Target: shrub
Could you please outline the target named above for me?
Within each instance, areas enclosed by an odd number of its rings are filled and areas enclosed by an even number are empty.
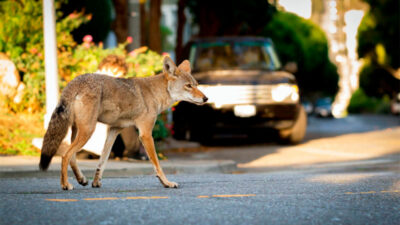
[[[44,64],[44,49],[43,28],[42,1],[26,0],[20,1],[10,1],[0,2],[0,12],[3,16],[0,25],[0,52],[5,52],[15,64],[21,75],[22,80],[26,86],[23,101],[19,104],[15,104],[10,100],[8,106],[12,111],[19,112],[23,111],[34,112],[42,111],[44,105],[45,99]],[[70,33],[73,30],[81,25],[81,24],[90,20],[90,16],[85,16],[81,13],[74,13],[62,19],[58,19],[56,24],[57,36],[57,48],[61,70],[63,70],[62,63],[67,60],[63,57],[69,54],[76,45]],[[56,1],[56,8],[59,8],[62,1]],[[57,18],[63,16],[59,12]]]
[[[360,88],[354,92],[351,98],[348,108],[348,112],[351,113],[386,113],[390,112],[390,100],[388,96],[387,95],[382,98],[368,97],[362,88]]]
[[[0,23],[0,52],[5,52],[16,65],[21,74],[22,80],[26,86],[22,102],[17,104],[7,99],[8,110],[15,112],[43,113],[45,102],[44,47],[43,30],[42,1],[28,0],[21,0],[19,1],[10,1],[0,2],[0,12],[2,15],[2,23]],[[65,16],[58,12],[56,25],[57,37],[57,48],[59,71],[59,81],[60,91],[70,81],[77,76],[81,74],[93,72],[97,70],[98,64],[103,58],[110,54],[114,54],[124,56],[128,65],[128,72],[127,77],[142,77],[154,75],[162,70],[162,56],[143,47],[128,53],[125,48],[130,39],[113,49],[104,49],[102,43],[96,45],[92,40],[91,36],[86,36],[82,44],[77,44],[72,37],[71,32],[82,24],[87,22],[91,19],[91,15],[84,15],[83,13],[75,12]],[[167,135],[164,123],[160,122],[154,132],[160,132],[159,137],[161,138]],[[59,9],[64,0],[56,1],[56,9]]]
[[[278,11],[274,15],[272,19],[264,28],[262,35],[271,38],[273,41],[283,65],[288,62],[297,62],[299,70],[295,75],[304,94],[308,94],[315,92],[321,92],[327,95],[334,95],[338,88],[338,76],[335,65],[330,62],[328,55],[328,48],[327,39],[324,32],[316,25],[310,21],[290,13]]]

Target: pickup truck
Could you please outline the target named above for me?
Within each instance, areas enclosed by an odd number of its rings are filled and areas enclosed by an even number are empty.
[[[299,89],[294,75],[281,69],[281,65],[271,40],[267,38],[255,37],[219,37],[215,38],[199,38],[191,41],[186,45],[182,58],[190,60],[192,68],[192,74],[199,82],[199,87],[209,99],[206,105],[200,106],[182,102],[173,108],[173,133],[175,139],[206,142],[212,139],[219,131],[230,132],[241,131],[249,134],[253,131],[263,134],[263,129],[275,129],[278,133],[281,140],[287,143],[296,144],[303,140],[307,125],[307,115],[300,102]]]

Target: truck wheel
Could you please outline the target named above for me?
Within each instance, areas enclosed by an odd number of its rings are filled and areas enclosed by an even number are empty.
[[[293,144],[297,144],[302,141],[304,137],[306,132],[307,122],[307,115],[303,106],[300,106],[300,109],[298,117],[293,127],[289,129],[280,130],[279,133],[280,138],[283,143]]]

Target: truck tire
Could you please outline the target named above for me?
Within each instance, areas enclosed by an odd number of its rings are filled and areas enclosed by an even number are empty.
[[[280,139],[283,143],[292,144],[297,144],[302,141],[306,133],[307,123],[307,115],[303,106],[300,106],[299,114],[295,123],[292,128],[281,130],[279,131],[279,135]]]

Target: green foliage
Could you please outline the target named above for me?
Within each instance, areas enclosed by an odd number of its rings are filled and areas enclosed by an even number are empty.
[[[390,95],[395,94],[400,90],[400,81],[393,77],[388,71],[375,61],[371,60],[365,60],[364,64],[360,72],[360,86],[365,92],[369,96],[374,97],[381,98],[386,95]]]
[[[375,51],[377,45],[382,44],[387,53],[388,57],[385,64],[393,68],[399,68],[400,66],[400,24],[400,13],[399,15],[400,3],[398,0],[362,0],[370,5],[370,8],[362,20],[358,32],[358,53],[361,58],[374,56],[373,52]]]
[[[367,96],[365,92],[360,88],[354,92],[351,98],[348,108],[348,112],[351,113],[386,113],[390,112],[390,100],[388,96],[387,95],[383,98],[379,98],[371,97]]]
[[[166,122],[166,117],[165,119],[166,114],[164,113],[160,115],[159,115],[154,127],[152,135],[153,135],[154,140],[160,140],[165,138],[169,136],[170,135],[170,131],[167,129]]]
[[[31,144],[33,138],[39,137],[43,135],[43,123],[41,114],[31,115],[22,113],[17,115],[12,114],[0,109],[0,154],[11,155],[27,155],[36,156],[40,155],[40,151],[35,147]]]
[[[65,2],[61,6],[60,10],[63,14],[68,15],[77,11],[82,11],[86,14],[91,16],[91,20],[87,23],[83,24],[76,29],[73,30],[72,33],[76,42],[81,43],[84,36],[89,34],[93,37],[93,41],[97,43],[105,40],[108,34],[111,27],[112,19],[111,12],[112,4],[111,0],[93,0],[75,1],[71,0]]]
[[[0,23],[0,52],[5,52],[16,65],[17,69],[21,74],[22,79],[26,86],[22,103],[15,105],[12,101],[8,101],[10,109],[14,111],[24,111],[35,112],[39,111],[43,108],[45,100],[44,63],[44,50],[43,27],[42,5],[41,1],[27,0],[11,1],[0,2],[0,11],[2,15],[2,23]],[[58,49],[59,61],[64,62],[63,56],[73,49],[76,45],[71,36],[70,32],[81,24],[90,20],[82,14],[70,15],[58,21],[56,25]],[[55,6],[58,8],[62,1],[58,1]],[[59,19],[61,14],[56,15]]]
[[[361,22],[358,32],[358,53],[360,58],[364,58],[364,65],[360,75],[360,85],[368,96],[381,97],[384,95],[395,95],[400,89],[400,81],[392,76],[395,70],[400,68],[400,16],[399,12],[400,4],[399,0],[384,0],[380,1],[374,0],[362,0],[371,6],[369,10],[365,15]]]
[[[0,52],[5,52],[16,65],[22,76],[22,80],[26,86],[22,102],[18,104],[9,99],[6,99],[7,106],[9,111],[18,112],[43,113],[45,102],[44,46],[43,33],[43,25],[42,6],[41,1],[29,0],[22,0],[18,1],[10,1],[0,2],[0,10],[2,17],[2,23],[0,23]],[[96,71],[99,63],[102,59],[108,55],[113,54],[125,57],[128,67],[128,72],[127,77],[141,77],[150,76],[162,71],[162,56],[156,53],[151,51],[146,47],[136,49],[129,53],[125,50],[129,40],[113,49],[104,49],[101,43],[96,45],[90,35],[86,36],[82,44],[77,44],[70,33],[84,23],[89,21],[92,17],[81,13],[74,12],[64,17],[61,13],[57,13],[57,21],[56,25],[57,35],[57,47],[60,91],[70,81],[78,75]],[[164,122],[158,122],[158,128],[155,128],[155,132],[159,132],[158,137],[162,138],[166,136]],[[61,0],[56,2],[56,9],[59,9],[62,2]]]
[[[44,59],[44,51],[42,6],[40,1],[28,0],[21,1],[8,1],[0,3],[0,9],[4,17],[4,23],[0,23],[0,52],[5,52],[16,65],[17,69],[21,72],[23,80],[26,86],[22,104],[15,104],[11,101],[8,101],[10,110],[18,112],[22,111],[37,112],[43,110],[45,102]],[[128,64],[128,77],[132,77],[136,76],[141,77],[153,75],[162,70],[162,57],[158,54],[149,50],[145,47],[126,53],[125,48],[128,42],[121,44],[116,48],[112,49],[104,49],[102,44],[95,45],[90,35],[89,40],[78,45],[70,33],[84,23],[88,22],[91,17],[80,13],[74,12],[65,17],[60,13],[56,14],[58,19],[56,24],[57,36],[57,49],[59,69],[60,85],[61,89],[70,81],[78,75],[96,71],[99,63],[103,58],[110,54],[114,54],[126,57],[126,61]],[[61,6],[62,0],[55,5],[57,9]]]
[[[161,40],[163,51],[166,52],[173,51],[174,49],[174,43],[170,43],[172,42],[168,39],[169,36],[173,34],[173,32],[166,26],[162,25],[160,26],[161,32]]]
[[[335,65],[330,62],[328,55],[328,48],[327,39],[324,32],[316,25],[311,22],[291,13],[283,12],[277,12],[269,23],[265,27],[262,33],[263,36],[269,37],[273,40],[283,65],[288,62],[296,62],[298,66],[299,71],[295,74],[301,89],[305,95],[315,92],[320,92],[329,95],[334,95],[338,88],[338,76]]]
[[[276,10],[275,7],[270,4],[265,0],[253,0],[249,1],[237,0],[200,0],[202,1],[194,0],[188,0],[185,2],[194,16],[194,22],[199,25],[200,30],[199,33],[200,36],[210,36],[233,35],[257,35],[270,20],[273,14]]]

